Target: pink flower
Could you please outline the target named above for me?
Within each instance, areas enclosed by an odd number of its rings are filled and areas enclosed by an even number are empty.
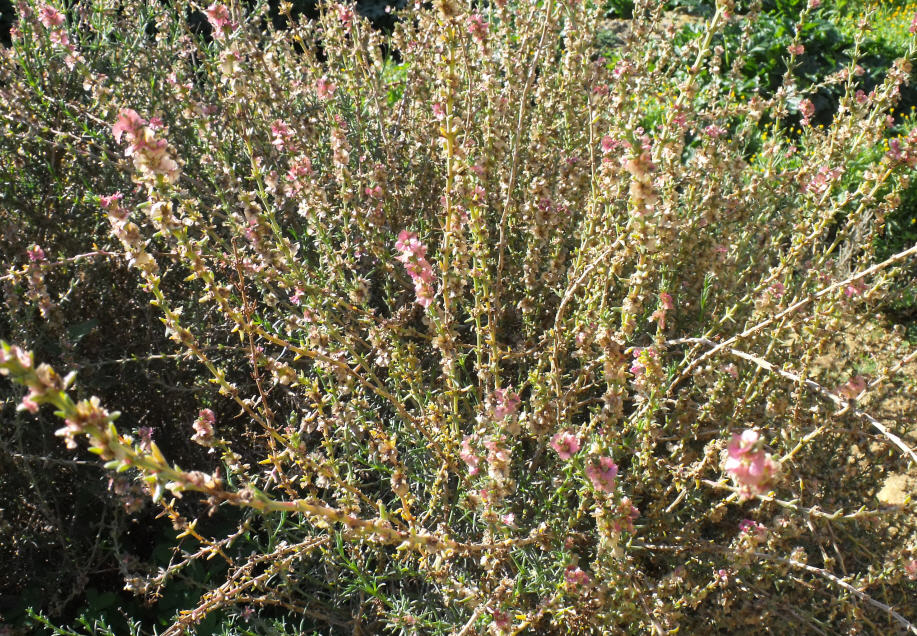
[[[755,521],[748,519],[743,519],[739,525],[739,529],[740,533],[759,539],[763,539],[767,533],[767,528],[763,525]]]
[[[573,590],[577,590],[578,588],[588,586],[591,582],[591,577],[585,572],[577,566],[569,565],[566,569],[564,575],[567,586]]]
[[[118,202],[123,199],[123,194],[120,192],[116,192],[110,195],[100,197],[100,204],[103,209],[109,209],[113,206],[117,206]]]
[[[227,30],[232,30],[233,26],[228,8],[224,4],[213,3],[204,12],[214,32],[213,35],[215,39],[222,39],[225,35]]]
[[[467,435],[463,440],[461,447],[462,449],[459,454],[460,458],[469,466],[469,475],[476,475],[479,471],[479,465],[480,459],[471,445],[472,437]]]
[[[272,144],[279,149],[283,149],[285,141],[291,137],[293,133],[287,123],[278,119],[273,122],[271,126],[271,130],[273,137]]]
[[[27,253],[28,257],[31,262],[39,262],[44,261],[46,257],[44,252],[42,248],[36,244],[34,244],[27,249]]]
[[[810,119],[815,113],[815,105],[811,100],[807,99],[802,99],[799,104],[799,111],[803,117],[802,121],[803,125],[808,125]]]
[[[434,116],[437,120],[443,120],[445,117],[445,112],[442,105],[438,102],[432,105],[431,109]]]
[[[557,433],[552,438],[550,444],[562,460],[568,460],[580,450],[580,441],[574,433],[565,430]]]
[[[402,263],[414,282],[417,299],[417,303],[426,308],[432,303],[434,292],[432,285],[434,278],[432,267],[425,258],[427,249],[417,238],[415,234],[402,229],[395,244],[395,249],[401,253],[395,258]]]
[[[808,8],[810,9],[814,9],[818,8],[821,4],[821,0],[809,0],[808,4]]]
[[[214,431],[214,426],[216,422],[215,414],[211,409],[205,408],[200,411],[198,419],[192,424],[195,432],[191,439],[202,446],[212,446]]]
[[[847,383],[838,389],[838,393],[846,399],[851,400],[856,399],[867,387],[867,380],[861,375],[856,375],[850,379]]]
[[[615,484],[615,478],[618,473],[618,467],[611,457],[600,457],[588,464],[585,470],[587,476],[597,490],[608,492],[613,492]]]
[[[315,86],[316,93],[319,99],[326,100],[331,98],[336,90],[336,85],[323,76],[323,77],[316,81]]]
[[[33,389],[30,393],[22,398],[21,404],[20,408],[28,411],[33,414],[36,414],[39,410],[39,406],[37,402],[33,399],[36,395]]]
[[[766,491],[779,470],[779,464],[773,460],[772,456],[761,448],[762,443],[758,432],[748,428],[741,434],[734,435],[728,446],[728,456],[724,465],[725,471],[729,473],[737,484],[741,497],[748,498]]]
[[[474,13],[469,17],[467,26],[469,34],[471,34],[473,38],[480,42],[484,41],[487,35],[488,29],[487,23],[479,13]]]
[[[492,411],[494,419],[499,421],[516,412],[520,404],[520,399],[518,394],[512,392],[508,389],[500,389],[493,392],[492,398],[494,405]]]
[[[917,559],[911,559],[904,567],[905,572],[909,580],[917,580]]]
[[[49,5],[42,5],[39,10],[39,20],[46,28],[51,29],[60,26],[65,20],[64,15]]]
[[[720,137],[726,134],[727,130],[719,126],[713,125],[711,124],[704,128],[704,132],[710,137],[715,139]]]
[[[866,286],[862,279],[859,279],[852,282],[845,287],[844,293],[847,298],[859,295],[866,291]]]
[[[112,131],[116,141],[120,143],[121,139],[123,133],[127,133],[131,137],[139,137],[142,133],[143,126],[147,123],[137,112],[130,108],[120,109],[117,122],[112,126]]]
[[[139,427],[138,432],[140,439],[140,447],[144,450],[149,451],[151,448],[153,431],[153,427]]]
[[[796,56],[801,55],[805,52],[805,47],[801,44],[797,44],[788,46],[787,51],[792,55]]]
[[[665,329],[666,319],[666,312],[670,310],[674,309],[674,303],[671,295],[666,292],[661,292],[659,296],[660,307],[651,315],[651,320],[657,321],[660,329]]]
[[[62,47],[69,48],[70,43],[68,34],[62,30],[54,30],[49,33],[49,39],[52,43]]]
[[[350,27],[351,24],[354,18],[354,13],[352,9],[343,5],[338,5],[337,9],[338,11],[338,17],[342,24],[346,27]]]
[[[512,624],[512,620],[510,614],[506,612],[494,610],[491,610],[494,625],[496,628],[505,632],[510,630]]]
[[[631,533],[635,533],[634,521],[639,518],[639,511],[632,503],[628,497],[623,497],[619,503],[616,510],[618,517],[612,523],[612,527],[615,532],[619,532],[625,530]]]

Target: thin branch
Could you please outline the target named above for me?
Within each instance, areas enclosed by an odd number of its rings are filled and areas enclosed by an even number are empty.
[[[917,453],[912,449],[899,437],[893,433],[873,416],[855,407],[852,401],[844,400],[813,380],[808,378],[804,380],[798,375],[782,369],[763,359],[743,351],[730,347],[725,344],[717,345],[707,338],[688,338],[671,341],[667,344],[704,344],[714,348],[697,360],[703,359],[715,351],[723,351],[751,362],[764,369],[796,383],[802,383],[811,390],[832,402],[840,408],[836,414],[849,412],[867,421],[876,429],[910,458],[917,466]]]

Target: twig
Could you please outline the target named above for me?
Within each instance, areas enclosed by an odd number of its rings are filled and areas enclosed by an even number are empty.
[[[795,567],[817,575],[831,582],[848,591],[860,599],[885,612],[909,632],[917,636],[917,628],[893,608],[872,598],[871,596],[824,569],[813,566],[793,560],[766,553],[754,551],[747,553],[758,558]],[[632,542],[629,547],[653,551],[661,551],[682,552],[694,550],[723,553],[733,553],[734,549],[711,544],[701,545],[660,545]]]
[[[791,501],[782,500],[766,494],[758,494],[753,497],[759,500],[773,503],[781,507],[794,510],[810,517],[816,517],[828,520],[846,519],[850,520],[862,517],[872,517],[887,512],[897,512],[901,509],[897,506],[892,506],[884,510],[867,510],[861,509],[854,512],[846,513],[841,508],[833,513],[827,513],[815,507],[807,507],[801,506]],[[740,490],[729,485],[724,482],[717,482],[710,480],[701,480],[702,483],[710,487],[729,491],[735,494],[739,494]]]
[[[704,344],[714,348],[697,360],[703,359],[716,350],[723,350],[735,356],[749,361],[768,371],[775,373],[787,379],[797,383],[802,382],[808,388],[837,405],[840,409],[838,413],[849,412],[867,421],[876,429],[903,452],[917,465],[917,454],[899,437],[887,429],[884,425],[871,415],[853,406],[852,401],[844,400],[813,380],[809,379],[802,380],[798,375],[782,369],[763,359],[743,351],[724,345],[717,345],[707,338],[688,338],[670,341],[669,344],[682,344],[689,343]]]
[[[896,254],[884,261],[835,283],[816,293],[810,295],[791,305],[782,311],[754,325],[718,344],[714,345],[712,349],[691,362],[669,385],[666,394],[670,396],[678,384],[687,377],[701,363],[740,340],[752,335],[758,331],[839,288],[861,278],[868,276],[912,255],[917,254],[917,244],[910,248]],[[695,339],[684,339],[690,341]]]

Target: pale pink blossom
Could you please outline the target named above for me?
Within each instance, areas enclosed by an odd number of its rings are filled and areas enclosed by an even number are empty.
[[[62,30],[54,30],[49,33],[49,40],[54,44],[64,48],[70,48],[70,42],[68,34]]]
[[[128,108],[124,108],[119,111],[118,119],[112,127],[112,131],[116,141],[120,143],[122,135],[127,132],[130,137],[139,137],[143,128],[147,123],[135,110]]]
[[[271,132],[273,137],[272,144],[279,149],[283,149],[285,143],[293,134],[293,132],[287,123],[279,119],[273,122],[271,126]]]
[[[788,46],[787,51],[792,55],[796,56],[801,55],[805,52],[805,47],[801,44],[795,44]]]
[[[762,447],[762,441],[758,432],[748,428],[743,433],[734,435],[728,446],[727,452],[728,456],[724,465],[725,471],[730,474],[737,485],[741,496],[747,498],[766,492],[779,470],[779,465]]]
[[[55,28],[63,24],[65,19],[63,14],[49,5],[42,5],[39,9],[39,20],[42,24],[44,26],[49,29]]]
[[[917,559],[912,559],[904,565],[904,570],[909,580],[917,580]]]
[[[492,395],[493,406],[492,411],[494,419],[499,421],[516,412],[521,402],[518,394],[511,391],[505,388],[496,390]]]
[[[27,256],[31,262],[39,262],[44,261],[46,257],[45,253],[41,247],[36,244],[34,244],[27,249]]]
[[[765,538],[767,534],[767,528],[763,525],[753,520],[747,519],[743,519],[739,525],[739,529],[740,533],[750,536],[758,540]]]
[[[611,457],[599,457],[590,462],[586,467],[585,471],[593,486],[598,490],[606,492],[613,492],[615,485],[615,479],[618,473],[618,467]]]
[[[566,430],[556,433],[552,438],[550,444],[562,460],[568,460],[579,451],[581,444],[577,436],[571,432]]]
[[[726,134],[727,130],[719,126],[711,124],[704,128],[704,132],[710,137],[715,139],[720,137]]]
[[[565,569],[564,578],[568,587],[575,591],[580,588],[589,586],[591,582],[591,577],[584,571],[577,566],[570,565]]]
[[[212,3],[204,12],[213,30],[213,37],[218,40],[223,38],[228,31],[232,31],[234,27],[228,8],[224,5],[219,3]]]
[[[615,532],[627,531],[631,533],[635,532],[634,522],[639,518],[639,511],[632,503],[628,497],[623,497],[616,507],[617,518],[612,523],[612,527]]]
[[[33,389],[29,394],[23,397],[19,408],[26,410],[33,414],[37,413],[39,409],[39,404],[33,398],[37,396]]]
[[[399,253],[396,257],[404,266],[413,281],[415,286],[416,302],[426,308],[432,304],[434,293],[432,283],[434,279],[434,274],[431,266],[425,257],[427,249],[418,239],[415,233],[401,230],[394,246]]]
[[[471,445],[472,437],[467,435],[463,440],[459,457],[469,466],[469,475],[478,475],[480,458],[472,447]]]
[[[806,98],[800,101],[799,106],[799,113],[803,115],[802,125],[809,125],[809,121],[811,117],[815,114],[815,107],[814,103],[810,100]]]
[[[867,387],[867,381],[865,377],[861,375],[857,375],[853,377],[845,384],[838,389],[838,393],[846,399],[851,400],[856,399]]]
[[[100,204],[102,208],[107,210],[114,206],[116,207],[119,201],[123,199],[123,194],[120,192],[116,192],[110,195],[104,195],[100,197]]]
[[[337,88],[335,84],[323,76],[323,77],[317,80],[315,86],[316,93],[319,99],[324,100],[330,99],[334,94]]]
[[[471,34],[473,38],[480,42],[483,42],[487,36],[488,28],[487,24],[483,17],[478,13],[474,13],[469,17],[467,26],[469,34]]]
[[[199,416],[193,425],[195,432],[191,439],[195,442],[203,446],[213,446],[214,426],[216,422],[216,418],[214,413],[210,408],[206,408],[199,411]]]
[[[860,295],[866,291],[866,285],[862,279],[858,279],[846,285],[844,292],[845,296],[849,298]]]
[[[154,431],[152,427],[144,426],[146,427],[139,427],[138,432],[140,439],[139,445],[141,449],[146,451],[150,451],[152,443],[152,436]]]

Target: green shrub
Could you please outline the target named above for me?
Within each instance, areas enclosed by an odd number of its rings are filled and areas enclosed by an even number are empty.
[[[875,496],[884,478],[917,462],[904,421],[884,424],[863,409],[870,395],[899,386],[906,345],[897,337],[876,343],[870,379],[844,361],[825,366],[820,357],[886,300],[917,245],[876,260],[875,243],[917,157],[913,130],[885,150],[886,119],[911,71],[908,59],[898,59],[872,94],[862,93],[856,53],[842,70],[812,83],[793,52],[773,94],[739,96],[703,79],[745,65],[747,52],[727,61],[716,39],[743,19],[722,2],[694,41],[678,41],[660,6],[638,3],[635,24],[611,63],[596,54],[600,7],[579,1],[499,2],[477,9],[449,0],[408,13],[389,36],[373,31],[346,6],[327,5],[317,23],[290,19],[289,30],[275,31],[264,4],[249,12],[213,4],[202,34],[186,18],[198,5],[99,1],[62,14],[44,6],[22,12],[0,75],[3,166],[48,167],[60,201],[81,201],[78,214],[59,205],[46,211],[52,230],[73,216],[82,223],[61,252],[41,248],[36,209],[22,221],[16,197],[4,197],[5,214],[22,238],[9,277],[64,343],[94,327],[70,323],[60,267],[99,279],[99,294],[113,286],[103,273],[66,257],[90,249],[124,258],[158,315],[154,320],[129,303],[110,308],[118,320],[160,321],[183,364],[184,400],[154,410],[155,430],[126,403],[121,418],[84,386],[4,342],[0,370],[30,390],[19,405],[32,413],[52,404],[66,423],[57,432],[72,452],[84,443],[121,477],[120,496],[147,496],[175,528],[180,546],[162,571],[141,562],[123,566],[126,586],[159,606],[173,635],[209,619],[213,630],[456,633],[735,632],[763,626],[775,632],[916,628],[917,532],[913,504],[881,506]],[[839,88],[841,110],[822,129],[811,122],[813,94],[828,86]],[[78,242],[97,240],[100,224],[112,232],[102,251]],[[869,455],[851,450],[867,438]]]

